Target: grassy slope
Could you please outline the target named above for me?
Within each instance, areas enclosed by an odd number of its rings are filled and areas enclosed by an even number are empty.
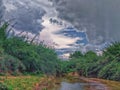
[[[15,77],[11,76],[7,77],[7,78],[3,76],[4,77],[0,77],[1,78],[1,82],[5,83],[7,85],[9,89],[10,90],[33,90],[34,86],[35,88],[36,83],[40,82],[42,78],[43,77],[35,76],[19,76]]]

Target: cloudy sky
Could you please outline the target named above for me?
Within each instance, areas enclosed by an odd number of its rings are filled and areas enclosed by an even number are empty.
[[[59,50],[67,50],[66,52],[70,50],[75,50],[82,45],[83,46],[88,46],[92,47],[92,45],[102,45],[107,42],[112,41],[116,41],[120,40],[120,12],[120,0],[3,0],[4,5],[7,9],[4,9],[1,0],[0,1],[0,12],[4,12],[2,13],[0,15],[0,20],[4,13],[4,19],[7,20],[13,20],[12,23],[16,22],[17,23],[14,28],[18,32],[24,31],[29,32],[33,34],[40,34],[40,35],[39,39],[49,45],[53,45],[54,44],[56,49]]]
[[[73,28],[74,33],[69,37],[63,33],[60,32],[64,32],[62,31],[67,30],[67,27],[73,27],[73,25],[65,20],[62,20],[62,19],[58,17],[59,12],[57,11],[55,6],[53,5],[54,3],[50,1],[46,0],[33,0],[35,1],[29,0],[20,0],[16,1],[12,0],[4,0],[4,5],[6,9],[5,12],[5,17],[4,15],[5,20],[12,20],[12,23],[14,23],[15,21],[16,25],[15,24],[14,28],[16,31],[16,33],[23,31],[29,32],[33,34],[38,34],[40,35],[39,38],[41,41],[45,41],[43,42],[48,45],[53,46],[58,50],[58,53],[65,53],[65,55],[69,55],[67,54],[72,51],[77,48],[77,44],[82,43],[80,44],[84,44],[85,43],[80,40],[82,40],[87,37],[85,35],[84,37],[79,35],[72,37],[73,34],[73,36],[81,32],[76,32],[76,30],[77,29]],[[66,32],[69,33],[69,32],[70,31]],[[31,35],[30,35],[31,37],[33,36]],[[69,49],[69,52],[68,51]]]

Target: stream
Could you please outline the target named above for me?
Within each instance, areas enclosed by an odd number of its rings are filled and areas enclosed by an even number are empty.
[[[107,90],[105,85],[100,83],[94,82],[96,83],[92,82],[89,83],[85,82],[77,82],[71,83],[66,81],[62,81],[60,85],[57,89],[53,89],[56,90]]]
[[[82,77],[78,78],[79,77],[75,77],[71,78],[72,77],[68,78],[69,77],[65,78],[59,78],[53,81],[54,82],[49,82],[52,84],[49,84],[49,85],[45,83],[45,84],[43,83],[41,84],[42,86],[35,87],[37,88],[34,90],[113,90],[111,89],[107,86],[109,85],[103,84],[104,83],[97,79],[90,79]],[[114,90],[118,90],[119,89],[114,89]],[[45,86],[48,85],[47,87]],[[46,88],[48,89],[45,89]]]

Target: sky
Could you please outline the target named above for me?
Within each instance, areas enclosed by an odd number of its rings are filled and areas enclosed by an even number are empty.
[[[29,33],[34,34],[29,36],[33,37],[35,34],[39,35],[38,39],[39,39],[48,45],[53,46],[54,46],[57,51],[61,51],[59,53],[64,52],[62,51],[67,52],[64,54],[68,56],[68,52],[80,49],[82,48],[85,52],[87,48],[92,48],[96,47],[98,48],[102,46],[103,47],[107,42],[118,41],[120,40],[120,11],[119,12],[120,6],[120,0],[33,0],[3,0],[3,4],[2,4],[1,0],[0,1],[0,21],[4,18],[6,20],[11,20],[11,24],[16,23],[15,27],[14,25],[14,31],[15,29],[17,33],[18,32],[24,31]],[[4,17],[2,18],[1,18],[3,15]],[[3,6],[4,4],[5,8]]]
[[[71,52],[78,47],[75,46],[77,45],[76,43],[77,41],[81,43],[80,40],[87,37],[75,36],[77,37],[67,37],[69,36],[62,34],[64,33],[59,33],[67,29],[67,27],[72,27],[72,25],[68,22],[59,18],[58,17],[58,12],[54,6],[53,3],[47,0],[33,0],[35,1],[26,0],[22,1],[22,0],[17,1],[11,0],[4,0],[4,6],[6,7],[5,12],[5,17],[3,17],[7,20],[12,20],[11,22],[17,24],[14,27],[15,31],[17,34],[22,31],[30,32],[30,33],[34,34],[34,35],[29,34],[30,37],[33,37],[36,34],[39,34],[39,37],[37,39],[39,38],[40,41],[44,41],[44,43],[50,46],[53,46],[56,50],[58,54],[63,55],[63,52],[66,57],[67,56],[68,56],[70,52]],[[73,35],[77,33],[75,28],[73,28],[73,31],[76,33],[73,33]],[[62,54],[59,53],[61,53],[62,51]],[[69,33],[68,31],[67,33]],[[69,49],[69,53],[68,51]]]
[[[2,20],[3,22],[3,17],[5,9],[4,5],[3,4],[2,0],[0,0],[0,24]]]

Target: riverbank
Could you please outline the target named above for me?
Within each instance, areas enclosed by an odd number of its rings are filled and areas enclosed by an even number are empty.
[[[86,78],[90,81],[92,81],[101,83],[105,85],[106,85],[108,90],[120,90],[120,82],[108,80],[101,79],[95,78]]]
[[[75,77],[88,83],[92,83],[100,85],[105,89],[102,90],[120,90],[120,82],[116,81],[108,80],[96,78],[89,78],[78,76],[79,75],[73,76],[71,74],[71,77],[74,77],[75,79]],[[88,90],[96,90],[94,87],[88,87]],[[91,88],[92,89],[90,89],[90,88]],[[87,90],[87,89],[86,88],[86,90]]]
[[[13,76],[9,76],[6,78],[5,76],[1,76],[0,78],[0,82],[5,83],[3,84],[7,85],[8,89],[11,90],[53,90],[54,87],[54,90],[57,90],[58,87],[60,87],[61,83],[63,80],[67,80],[67,82],[72,83],[77,83],[81,82],[82,79],[82,82],[87,83],[92,83],[103,87],[104,88],[103,90],[120,90],[120,82],[113,81],[101,79],[93,78],[88,78],[82,77],[75,75],[76,76],[68,75],[62,78],[56,78],[52,76],[51,77],[43,76],[16,76],[18,77]],[[96,90],[95,87],[89,86],[84,89],[86,90]],[[101,90],[103,89],[99,89]]]
[[[62,81],[66,81],[70,83],[77,83],[82,82],[83,83],[90,84],[90,85],[85,87],[85,90],[98,90],[99,87],[99,90],[120,90],[120,82],[107,80],[95,78],[91,78],[81,77],[77,75],[73,76],[74,75],[68,75],[63,78],[57,78],[51,77],[47,78],[43,78],[41,82],[37,83],[35,89],[33,90],[53,90],[53,86],[54,88],[54,90],[58,90],[58,87],[60,87]]]

